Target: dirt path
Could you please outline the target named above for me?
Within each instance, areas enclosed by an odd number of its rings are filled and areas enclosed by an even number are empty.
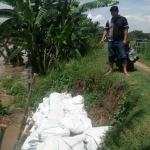
[[[149,74],[150,76],[150,67],[149,67],[144,64],[140,62],[136,62],[135,65],[136,68],[137,66],[137,69],[141,70]]]
[[[0,124],[6,124],[7,126],[7,128],[5,132],[1,147],[1,150],[13,150],[17,140],[20,129],[20,127],[23,116],[24,111],[21,109],[14,109],[13,105],[12,107],[11,105],[11,110],[12,110],[10,115],[0,115]],[[29,73],[24,71],[23,68],[24,67],[15,67],[15,68],[10,65],[6,65],[8,66],[0,66],[0,78],[5,76],[16,75],[20,75],[24,82],[26,82],[26,80],[30,75]],[[8,95],[7,94],[5,90],[1,86],[0,91],[0,99],[2,104],[7,104],[11,102],[12,100],[12,96]],[[0,84],[1,85],[1,82]]]
[[[2,143],[1,150],[13,150],[15,145],[16,144],[20,129],[20,125],[23,117],[23,110],[21,109],[16,109],[14,110],[13,110],[11,115],[6,115],[2,117],[1,115],[0,120],[0,121],[2,124],[6,124],[7,125],[7,129],[6,129]]]

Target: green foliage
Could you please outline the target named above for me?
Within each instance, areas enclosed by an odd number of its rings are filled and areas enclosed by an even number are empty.
[[[103,101],[103,99],[108,92],[108,90],[110,90],[112,86],[111,81],[112,80],[110,80],[106,78],[105,78],[103,74],[99,73],[98,77],[97,75],[93,75],[92,77],[88,77],[87,79],[84,79],[84,88],[85,105],[86,110],[89,111],[89,110],[97,105],[102,105]]]
[[[85,109],[88,111],[97,104],[101,105],[102,101],[99,101],[99,99],[101,95],[102,91],[100,94],[99,92],[95,90],[95,91],[88,93],[87,91],[84,95],[85,100],[84,105],[85,103]]]
[[[7,94],[12,95],[14,96],[14,100],[13,101],[16,107],[23,107],[25,104],[28,92],[27,94],[27,88],[22,82],[21,84],[19,80],[21,79],[17,76],[8,76],[10,77],[3,78],[2,81],[2,85],[6,90]]]
[[[0,102],[0,115],[6,115],[10,113],[10,106],[6,104],[2,105]]]
[[[27,93],[26,94],[27,91],[24,85],[20,83],[18,83],[18,84],[11,87],[10,91],[8,91],[8,94],[16,96],[14,95],[26,95]]]
[[[98,1],[96,0],[95,1],[89,2],[80,6],[79,9],[82,9],[79,11],[85,12],[89,10],[95,9],[96,8],[109,6],[113,5],[117,5],[119,2],[119,1],[105,0]]]
[[[15,58],[15,57],[20,55],[22,50],[22,46],[21,48],[17,49],[14,50],[9,57],[10,60],[14,58]]]
[[[117,125],[123,123],[124,123],[124,122],[127,118],[129,114],[136,105],[136,104],[140,98],[140,96],[137,92],[137,95],[133,94],[130,90],[123,98],[123,100],[121,100],[118,104],[118,109],[114,114],[114,118],[112,122],[111,121],[111,125]]]
[[[98,108],[105,108],[105,100],[113,101],[115,97],[117,99],[116,106],[118,103],[118,108],[116,110],[112,124],[113,125],[110,131],[106,136],[105,141],[101,149],[106,150],[123,150],[142,149],[148,146],[150,136],[149,129],[150,112],[149,110],[150,100],[149,102],[150,97],[149,93],[150,87],[149,85],[150,81],[149,76],[137,70],[137,69],[133,72],[131,72],[129,77],[124,76],[114,65],[115,72],[109,76],[105,76],[105,72],[108,66],[107,59],[107,52],[105,46],[105,44],[103,48],[96,49],[93,48],[93,51],[88,55],[83,58],[77,60],[73,60],[67,63],[56,65],[58,69],[53,69],[49,70],[49,74],[47,76],[39,77],[37,81],[33,92],[32,103],[32,108],[36,109],[36,108],[41,101],[43,97],[48,95],[53,92],[68,92],[74,95],[80,94],[84,96],[86,110],[93,110],[99,106]],[[107,111],[112,111],[111,109]]]
[[[9,58],[12,58],[20,54],[21,51],[24,50],[28,53],[29,61],[31,58],[30,66],[31,64],[34,72],[40,72],[41,74],[45,74],[49,68],[49,64],[51,61],[51,55],[57,59],[66,62],[73,58],[78,58],[86,55],[89,50],[89,39],[93,37],[98,39],[101,33],[100,28],[98,23],[93,23],[91,19],[87,19],[87,15],[83,14],[83,12],[91,10],[97,8],[109,6],[118,4],[118,1],[106,0],[97,1],[97,0],[80,5],[80,1],[70,1],[66,0],[60,1],[40,1],[42,0],[31,1],[15,0],[15,4],[7,0],[0,1],[14,6],[12,10],[7,9],[0,10],[0,16],[5,17],[6,15],[9,19],[4,22],[0,25],[0,34],[3,39],[9,35],[13,40],[13,42],[7,41],[11,44],[20,42],[21,43],[25,43],[21,46],[17,46],[14,51]],[[83,29],[88,28],[88,33]]]
[[[22,13],[22,16],[24,20],[30,22],[28,23],[33,23],[33,22],[35,18],[34,13],[31,8],[30,4],[31,3],[25,2],[22,0],[16,0],[16,2],[17,8],[20,13]]]
[[[21,94],[17,95],[14,97],[13,102],[16,108],[24,108],[26,103],[27,97],[27,95],[26,94],[20,95]]]
[[[143,33],[143,31],[139,30],[136,30],[129,32],[129,39],[131,40],[135,39],[133,40],[140,39],[150,39],[150,33]]]
[[[149,52],[150,46],[150,42],[148,42],[147,45],[146,49],[146,53],[144,53],[144,50],[139,51],[139,53],[137,55],[141,58],[139,60],[143,63],[147,65],[148,66],[150,66],[150,50]]]
[[[9,76],[7,77],[2,79],[2,83],[3,87],[5,87],[7,91],[10,91],[16,79],[18,79],[18,77],[16,76]]]
[[[0,9],[0,17],[6,17],[7,19],[8,16],[15,17],[16,16],[13,10],[9,9]]]
[[[123,82],[119,82],[115,87],[113,83],[116,79],[114,80],[107,78],[104,73],[101,69],[104,65],[103,58],[100,59],[98,55],[99,54],[99,50],[94,50],[93,53],[92,53],[84,58],[76,60],[73,60],[67,63],[57,65],[56,69],[52,69],[47,76],[40,77],[37,81],[35,86],[35,90],[33,92],[32,103],[32,107],[35,109],[44,96],[48,96],[51,92],[69,92],[73,94],[74,95],[77,93],[76,90],[84,96],[85,100],[85,107],[89,112],[89,110],[97,105],[101,105],[103,103],[103,99],[108,93],[108,91],[112,91],[112,92],[119,89],[119,88],[126,89],[126,85],[122,86]],[[94,59],[94,64],[93,62]]]

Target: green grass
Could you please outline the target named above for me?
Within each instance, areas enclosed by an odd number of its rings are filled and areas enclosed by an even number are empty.
[[[136,69],[135,71],[130,73],[130,76],[126,78],[121,75],[120,72],[115,72],[113,76],[110,78],[116,77],[120,81],[124,81],[129,84],[128,91],[132,91],[130,92],[133,93],[128,96],[128,100],[132,101],[132,104],[134,104],[137,106],[133,108],[135,109],[130,110],[130,112],[127,118],[121,124],[117,125],[116,126],[108,136],[107,136],[105,145],[103,149],[116,150],[146,150],[150,149],[150,134],[149,130],[150,120],[150,108],[149,110],[150,104],[150,85],[149,87],[150,80],[150,76],[143,72],[141,72]],[[141,61],[148,65],[149,63],[150,65],[150,57],[141,54]],[[147,53],[149,53],[148,51],[147,49]]]
[[[140,150],[149,149],[150,143],[150,132],[149,128],[150,122],[150,93],[149,95],[150,87],[149,85],[150,81],[150,77],[146,73],[138,71],[136,68],[134,72],[131,72],[129,77],[124,76],[118,69],[118,68],[114,66],[115,72],[109,76],[105,76],[105,72],[106,72],[108,68],[107,51],[106,44],[103,48],[99,48],[93,49],[93,53],[92,53],[81,60],[73,60],[66,65],[61,65],[57,70],[51,70],[51,73],[45,77],[39,77],[35,87],[32,99],[32,107],[36,108],[39,102],[42,101],[42,98],[47,95],[54,91],[63,92],[68,92],[73,93],[77,89],[79,90],[78,93],[82,93],[85,99],[85,105],[87,110],[89,110],[97,105],[102,103],[104,98],[106,98],[108,94],[112,93],[123,87],[125,91],[122,101],[119,105],[118,110],[115,114],[113,130],[109,133],[105,140],[103,149],[112,150]],[[144,60],[144,55],[141,59],[148,63],[149,59]]]
[[[1,78],[1,82],[3,87],[6,89],[6,93],[9,95],[12,95],[13,96],[12,100],[13,99],[12,101],[15,106],[20,108],[24,108],[26,102],[27,96],[27,84],[25,84],[21,82],[21,78],[19,76],[15,76],[11,75],[13,76],[3,77]]]
[[[150,66],[150,42],[148,42],[146,53],[145,53],[141,51],[137,54],[140,56],[140,60],[138,60],[144,63],[149,66]]]
[[[136,50],[134,47],[136,54],[140,57],[139,61],[147,65],[148,66],[150,66],[150,42],[148,42],[146,50],[146,54],[144,50],[140,50],[139,52],[136,52]],[[133,46],[135,42],[135,40],[131,41],[132,45]]]
[[[42,100],[44,96],[48,96],[52,92],[68,92],[74,94],[82,94],[85,99],[85,107],[88,112],[94,108],[99,105],[103,105],[104,101],[107,97],[112,96],[116,97],[118,92],[123,91],[123,96],[118,104],[118,109],[115,113],[114,117],[112,130],[108,134],[105,139],[102,149],[107,150],[146,150],[150,149],[150,132],[149,128],[150,124],[150,87],[149,85],[150,81],[150,77],[146,73],[142,72],[137,69],[133,72],[129,72],[131,76],[124,76],[120,70],[114,65],[114,73],[110,75],[106,76],[105,73],[108,69],[107,50],[106,43],[102,49],[100,46],[93,48],[91,53],[82,59],[78,60],[73,60],[66,64],[62,64],[58,66],[56,70],[50,70],[50,74],[46,76],[39,76],[35,85],[32,96],[32,101],[31,105],[33,109],[36,109],[38,105]],[[141,54],[141,59],[139,59],[149,65],[149,58],[146,59],[144,55]],[[5,87],[10,86],[8,83]],[[16,89],[12,92],[15,93]],[[11,85],[11,79],[10,82]]]
[[[150,108],[149,110],[150,102],[150,97],[149,93],[150,89],[149,82],[150,84],[150,79],[148,75],[145,74],[138,71],[134,72],[133,72],[127,82],[131,84],[129,88],[132,92],[133,93],[133,97],[136,97],[137,99],[136,107],[132,110],[130,111],[129,115],[125,121],[120,125],[115,128],[113,132],[109,134],[106,140],[106,147],[111,150],[113,149],[124,150],[141,150],[148,146],[149,146],[150,141],[149,122],[150,124],[149,118],[150,120]]]

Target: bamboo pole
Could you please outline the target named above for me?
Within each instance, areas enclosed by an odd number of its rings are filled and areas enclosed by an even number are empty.
[[[7,127],[7,125],[5,124],[0,124],[0,150],[1,150],[1,147],[3,139],[5,132],[5,131]]]
[[[31,97],[33,89],[36,79],[38,75],[39,74],[35,74],[34,72],[32,81],[33,82],[29,83],[29,90],[28,97],[25,109],[23,118],[20,129],[20,132],[18,136],[18,141],[14,149],[15,150],[20,150],[22,146],[28,135],[27,133],[26,135],[27,130],[30,130],[31,129],[33,124],[26,125],[28,116],[29,107],[31,103]]]

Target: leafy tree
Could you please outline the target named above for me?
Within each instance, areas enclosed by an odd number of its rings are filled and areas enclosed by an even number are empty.
[[[139,39],[137,38],[141,39],[139,38],[144,39],[142,38],[150,39],[150,33],[143,33],[143,31],[139,30],[135,30],[130,32],[129,33],[129,38],[134,39]]]
[[[118,4],[118,1],[104,0],[97,0],[80,5],[80,2],[72,0],[65,0],[61,1],[55,0],[51,1],[47,0],[13,0],[0,0],[0,2],[7,4],[13,8],[11,9],[0,9],[0,17],[7,17],[8,19],[0,25],[0,36],[1,38],[10,36],[13,40],[9,42],[15,46],[15,48],[9,57],[11,59],[16,56],[20,54],[24,50],[28,53],[28,57],[31,61],[32,67],[32,72],[38,72],[45,73],[48,67],[51,62],[52,58],[64,61],[68,60],[73,57],[84,56],[87,52],[87,41],[92,33],[95,34],[94,32],[98,29],[98,24],[92,24],[83,13],[87,11],[95,8],[104,7],[116,4]]]

